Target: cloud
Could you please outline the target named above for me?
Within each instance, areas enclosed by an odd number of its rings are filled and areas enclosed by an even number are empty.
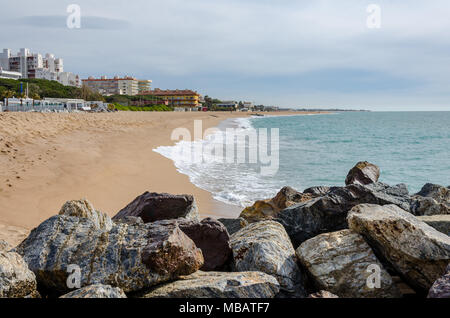
[[[17,26],[25,26],[41,28],[55,28],[59,29],[63,28],[67,28],[67,16],[61,15],[50,15],[46,16],[26,16],[17,18],[5,21],[6,23],[11,24]],[[97,16],[82,16],[81,21],[81,30],[121,30],[130,28],[131,23],[125,20],[109,18]]]

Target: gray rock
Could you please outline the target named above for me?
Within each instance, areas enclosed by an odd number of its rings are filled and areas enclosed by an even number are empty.
[[[415,215],[418,216],[444,215],[450,215],[450,206],[446,205],[447,204],[437,202],[436,200],[430,197],[413,196],[410,207],[410,212]]]
[[[95,284],[95,285],[86,286],[86,287],[75,290],[60,297],[61,298],[127,298],[124,292],[119,288],[110,286],[110,285]]]
[[[353,208],[349,214],[348,221],[350,229],[363,235],[379,255],[383,256],[403,277],[408,284],[420,291],[428,291],[435,280],[441,276],[450,260],[450,237],[436,230],[407,212],[394,205],[381,206],[368,204],[362,204]]]
[[[385,184],[379,183],[372,183],[374,184],[362,185],[354,184],[343,187],[334,187],[324,196],[313,199],[309,201],[291,206],[280,212],[275,220],[283,224],[295,247],[298,247],[302,242],[319,234],[324,233],[337,231],[348,227],[346,219],[349,210],[356,205],[363,203],[370,203],[383,205],[388,204],[394,204],[404,207],[409,208],[410,200],[406,190],[401,186],[391,187]]]
[[[198,209],[194,197],[191,195],[173,195],[165,193],[152,193],[146,192],[139,196],[114,216],[112,220],[116,221],[126,216],[130,216],[141,217],[144,223],[147,223],[162,220],[176,219],[182,217],[196,221],[200,221]]]
[[[279,282],[281,291],[298,295],[306,296],[303,286],[303,279],[299,268],[297,264],[297,259],[295,252],[287,234],[282,225],[273,221],[263,221],[251,224],[232,235],[231,240],[234,262],[233,266],[235,271],[259,271],[274,276]]]
[[[322,196],[326,194],[330,191],[331,188],[326,186],[317,186],[315,187],[311,187],[304,190],[303,193],[310,194],[317,196]]]
[[[105,231],[109,231],[112,227],[113,222],[109,216],[99,211],[96,211],[91,203],[85,199],[80,200],[75,200],[67,201],[62,207],[58,215],[63,215],[90,219],[95,225],[99,229]]]
[[[0,298],[21,298],[36,294],[37,293],[36,288],[37,287],[35,274],[29,270],[27,264],[20,255],[14,252],[0,251]]]
[[[420,216],[417,218],[426,223],[435,229],[449,236],[450,236],[450,215],[446,214],[448,215],[442,215],[424,216]]]
[[[222,223],[226,228],[230,236],[231,235],[235,233],[249,224],[248,223],[245,219],[242,218],[232,219],[221,218],[217,220]]]
[[[318,289],[325,290],[344,298],[387,298],[400,297],[400,293],[394,284],[391,277],[378,260],[369,245],[367,244],[362,236],[349,230],[343,230],[337,232],[322,234],[306,241],[300,245],[296,252],[299,259],[302,264],[308,271],[315,285]],[[375,287],[367,283],[375,268],[380,269],[380,287]]]
[[[0,240],[0,251],[8,251],[12,249],[13,247],[7,242],[3,240]]]
[[[439,203],[445,204],[450,207],[450,188],[446,188],[442,186],[434,184],[428,183],[423,186],[420,192],[419,191],[416,195],[424,197],[430,197],[437,201]]]
[[[380,182],[369,184],[364,186],[365,190],[369,192],[373,195],[375,200],[372,200],[372,202],[363,202],[366,203],[384,205],[390,204],[394,204],[403,209],[409,212],[411,202],[411,198],[409,194],[408,190],[405,184],[400,184],[393,186],[388,185]]]
[[[240,217],[245,219],[247,222],[252,223],[261,221],[266,220],[271,220],[277,217],[278,213],[282,210],[297,203],[305,202],[310,200],[317,196],[299,192],[294,189],[290,187],[284,187],[271,199],[263,200],[259,200],[255,202],[252,206],[246,208],[241,212]]]
[[[200,222],[180,218],[175,221],[183,232],[189,237],[202,252],[204,260],[204,264],[200,270],[207,271],[222,270],[229,262],[232,255],[232,251],[230,245],[230,237],[224,225],[216,220],[209,218],[204,219]]]
[[[62,215],[57,215],[45,221],[35,229],[31,233],[16,249],[23,256],[30,269],[36,274],[37,280],[44,288],[57,292],[63,293],[68,291],[67,282],[69,265],[79,265],[81,275],[80,279],[82,287],[94,284],[103,284],[121,288],[126,292],[137,291],[174,278],[194,272],[203,265],[203,258],[201,252],[195,245],[176,225],[164,224],[156,222],[139,226],[131,226],[124,224],[114,224],[109,232],[101,231],[89,218],[80,218]]]
[[[450,298],[450,263],[446,269],[446,273],[434,283],[430,289],[428,294],[428,298]]]
[[[311,294],[306,298],[339,298],[338,296],[331,293],[327,291],[321,290],[321,291]]]
[[[114,222],[117,223],[121,223],[129,225],[139,225],[144,224],[143,220],[139,217],[130,216],[126,216],[124,217],[119,219]]]
[[[380,171],[379,167],[371,163],[364,161],[365,162],[360,162],[355,165],[349,172],[346,178],[345,183],[346,185],[353,184],[359,184],[364,185],[377,182],[380,175]]]
[[[235,272],[231,273],[219,272],[203,272],[199,271],[188,276],[180,277],[180,280],[159,287],[144,296],[144,298],[272,298],[279,293],[279,285],[276,279],[272,276],[259,272]]]

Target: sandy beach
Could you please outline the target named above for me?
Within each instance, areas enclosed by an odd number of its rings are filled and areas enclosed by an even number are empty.
[[[2,168],[0,172],[0,239],[4,239],[14,246],[25,237],[27,232],[49,217],[58,213],[60,208],[66,200],[85,198],[92,202],[95,208],[112,216],[137,196],[146,191],[165,192],[176,194],[191,194],[195,196],[202,217],[236,217],[242,208],[225,204],[213,199],[210,193],[198,188],[189,182],[188,177],[177,172],[172,161],[153,151],[157,146],[174,144],[170,137],[173,129],[180,127],[189,129],[193,135],[194,119],[202,120],[204,130],[216,126],[222,121],[228,118],[249,116],[251,113],[199,112],[186,113],[166,112],[121,112],[96,114],[80,113],[60,114],[54,113],[0,113],[0,164]],[[275,113],[279,115],[300,114],[296,113]]]

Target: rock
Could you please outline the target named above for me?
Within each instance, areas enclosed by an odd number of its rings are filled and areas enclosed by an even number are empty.
[[[274,198],[268,200],[264,200],[256,201],[253,206],[245,208],[240,215],[241,218],[243,218],[250,223],[257,222],[263,220],[269,220],[277,216],[280,211],[296,203],[308,201],[315,197],[311,194],[304,194],[297,191],[289,187],[283,187],[279,192]]]
[[[321,290],[322,291],[320,291],[316,293],[311,294],[306,298],[339,298],[338,296],[331,293],[330,292]]]
[[[424,222],[432,227],[438,231],[450,236],[450,215],[446,214],[448,215],[443,215],[423,216],[419,216],[418,219]]]
[[[207,271],[220,270],[228,263],[232,255],[232,251],[230,245],[230,237],[224,225],[216,220],[211,218],[207,218],[199,222],[191,221],[183,219],[178,219],[177,221],[180,228],[195,244],[202,252],[204,259],[204,264],[200,270]]]
[[[400,293],[395,286],[391,277],[378,260],[369,245],[367,244],[362,236],[349,230],[343,230],[337,232],[322,234],[308,240],[301,244],[296,252],[299,259],[303,266],[307,269],[317,288],[325,290],[344,298],[387,298],[400,297]],[[379,289],[367,284],[373,272],[372,265],[380,269],[380,284]]]
[[[349,172],[346,178],[345,183],[346,185],[353,184],[359,184],[364,185],[377,182],[380,175],[380,171],[379,167],[371,163],[364,161],[365,162],[360,162],[355,165]]]
[[[297,264],[297,259],[295,252],[287,234],[281,224],[273,221],[263,221],[251,224],[237,232],[231,236],[231,243],[234,261],[233,267],[235,271],[259,271],[274,276],[279,282],[281,291],[306,296],[303,286],[303,279],[299,268]]]
[[[395,270],[400,273],[408,284],[419,291],[428,291],[434,281],[442,275],[450,259],[450,237],[436,230],[407,212],[394,205],[381,206],[369,204],[362,204],[353,208],[347,217],[350,229],[363,235],[375,251],[392,265]]]
[[[428,294],[428,298],[450,298],[450,264],[449,264],[446,269],[446,273],[434,283],[430,289]]]
[[[173,195],[165,193],[152,193],[146,192],[139,196],[113,217],[113,220],[116,221],[126,216],[130,216],[141,217],[144,223],[154,222],[160,220],[176,219],[181,217],[192,220],[199,221],[199,214],[194,197],[190,195]]]
[[[139,217],[130,216],[126,216],[124,217],[119,219],[114,222],[119,223],[130,225],[139,225],[144,224],[143,220]]]
[[[245,219],[242,218],[232,219],[221,218],[217,220],[222,223],[226,228],[230,236],[231,235],[235,233],[249,224],[248,223]]]
[[[450,188],[446,188],[442,186],[434,184],[428,183],[423,186],[420,192],[419,191],[416,195],[424,197],[430,197],[437,201],[439,203],[445,204],[450,207]]]
[[[77,200],[67,201],[62,207],[59,213],[61,215],[71,216],[90,219],[97,227],[97,228],[105,231],[109,231],[112,227],[113,222],[109,216],[99,211],[96,211],[93,206],[89,201],[83,199],[81,200]]]
[[[408,208],[410,204],[409,197],[407,194],[407,190],[400,186],[391,187],[385,184],[379,183],[364,185],[353,184],[345,187],[333,187],[326,195],[287,208],[281,211],[275,220],[282,223],[296,248],[303,242],[310,238],[322,233],[332,232],[344,229],[348,227],[346,218],[349,210],[356,205],[363,203],[370,203],[384,205],[393,203]]]
[[[86,287],[75,290],[60,297],[61,298],[127,298],[124,292],[119,288],[113,287],[109,285],[96,284],[94,285],[86,286]]]
[[[12,249],[13,247],[7,242],[3,240],[0,240],[0,252],[3,251],[8,251]]]
[[[27,264],[20,255],[14,252],[0,251],[0,298],[21,298],[37,294],[36,287],[37,287],[35,274],[29,270]]]
[[[362,202],[365,203],[376,204],[381,205],[394,204],[406,211],[410,211],[411,198],[409,194],[408,190],[405,184],[400,184],[392,186],[379,182],[363,186],[364,190],[369,192],[373,197],[373,199],[365,200],[368,202]]]
[[[66,282],[69,275],[68,269],[72,270],[71,275],[76,272],[69,265],[79,266],[81,287],[96,284],[102,284],[119,287],[126,292],[136,291],[197,271],[203,264],[203,258],[201,252],[189,238],[175,225],[158,222],[137,226],[131,226],[124,224],[114,224],[109,232],[101,231],[90,219],[61,215],[57,215],[45,221],[32,231],[28,238],[17,247],[17,251],[21,254],[31,270],[36,274],[37,281],[42,287],[55,292],[64,293],[69,291]]]
[[[450,206],[446,205],[447,204],[437,202],[436,200],[430,197],[414,196],[411,202],[410,209],[411,213],[417,216],[421,216],[444,215],[450,215]]]
[[[180,277],[180,280],[159,287],[144,296],[144,298],[272,298],[279,293],[279,285],[276,279],[272,276],[259,272],[235,272],[231,273],[219,272],[199,272],[186,276]]]
[[[315,196],[322,196],[326,194],[330,191],[331,188],[326,186],[317,186],[315,187],[311,187],[304,190],[303,193],[307,194],[311,194]]]

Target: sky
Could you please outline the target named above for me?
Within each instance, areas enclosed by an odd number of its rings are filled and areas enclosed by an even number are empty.
[[[11,48],[15,53],[22,47],[30,48],[35,53],[52,53],[64,59],[64,68],[83,77],[126,75],[153,80],[153,87],[164,89],[193,89],[202,94],[225,100],[243,100],[261,104],[297,108],[345,108],[387,111],[408,110],[450,110],[450,2],[446,0],[339,0],[152,0],[39,0],[23,0],[19,2],[0,0],[0,41],[2,48]],[[78,4],[81,10],[81,28],[68,28],[66,22],[69,15],[66,8],[71,4]],[[367,21],[371,14],[366,10],[371,3],[380,7],[380,28],[368,28]]]

